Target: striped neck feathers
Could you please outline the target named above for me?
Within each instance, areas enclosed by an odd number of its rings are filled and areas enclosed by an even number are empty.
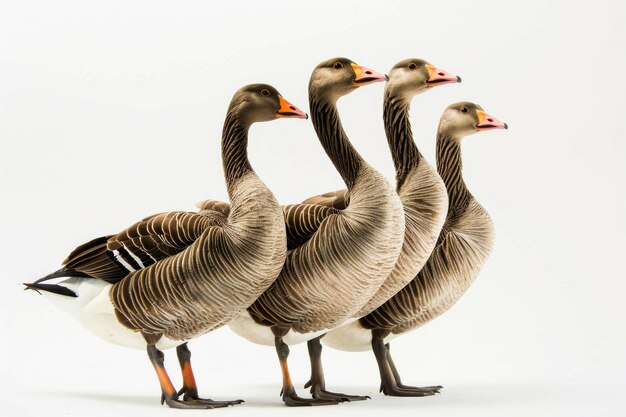
[[[417,167],[421,156],[413,138],[409,115],[410,105],[410,101],[393,96],[387,92],[385,96],[383,117],[386,135],[396,171],[396,189],[400,190],[406,178],[413,168]]]
[[[310,95],[310,103],[311,117],[315,130],[324,149],[344,181],[348,189],[351,190],[355,183],[360,170],[363,164],[363,159],[351,144],[341,124],[341,122],[335,102],[332,102]]]
[[[447,190],[449,201],[448,218],[454,215],[461,214],[467,207],[472,197],[463,179],[462,172],[462,161],[460,143],[462,138],[455,138],[447,136],[445,133],[439,132],[437,136],[436,153],[437,170],[443,181]]]
[[[232,200],[233,194],[233,189],[241,178],[250,172],[254,172],[249,161],[247,151],[249,125],[242,122],[237,112],[233,110],[229,110],[223,127],[221,147],[222,149],[222,158],[225,178],[229,196]]]

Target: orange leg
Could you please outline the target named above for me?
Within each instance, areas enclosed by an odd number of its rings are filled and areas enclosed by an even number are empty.
[[[197,386],[191,364],[191,353],[187,346],[187,342],[177,347],[177,354],[183,378],[183,388],[176,394],[180,395],[183,394],[183,401],[188,403],[201,404],[206,406],[202,408],[215,408],[228,406],[243,403],[243,400],[225,401],[216,401],[209,399],[203,399],[198,397],[198,393]]]
[[[223,407],[232,404],[218,404],[208,403],[200,399],[196,400],[186,398],[182,401],[178,399],[179,395],[173,385],[164,367],[164,354],[153,344],[148,344],[147,348],[148,356],[155,369],[161,388],[162,393],[161,400],[162,405],[165,401],[170,408],[193,409],[205,409],[210,408]]]

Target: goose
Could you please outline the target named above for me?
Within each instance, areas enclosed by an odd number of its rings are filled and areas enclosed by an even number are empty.
[[[479,105],[469,102],[461,102],[451,105],[443,112],[437,132],[436,153],[437,170],[445,184],[449,201],[446,219],[434,249],[424,266],[412,281],[382,305],[357,321],[340,329],[340,337],[329,337],[324,340],[325,344],[343,350],[358,351],[373,350],[378,364],[381,381],[380,390],[387,396],[425,396],[437,393],[442,386],[416,387],[404,385],[391,357],[389,342],[398,336],[419,327],[442,314],[455,304],[473,282],[491,252],[494,242],[495,230],[489,215],[467,188],[462,176],[461,143],[464,137],[478,132],[497,129],[508,129],[508,125],[487,114]]]
[[[242,88],[235,93],[228,109],[222,135],[222,157],[231,213],[223,220],[194,213],[184,212],[163,213],[145,218],[116,235],[101,237],[78,247],[69,255],[61,269],[25,286],[43,294],[53,303],[76,318],[89,330],[106,341],[133,348],[147,349],[148,357],[155,369],[162,390],[161,401],[173,408],[214,408],[237,404],[243,401],[217,401],[199,398],[186,341],[222,326],[253,302],[275,280],[283,266],[286,254],[286,235],[282,210],[275,197],[253,170],[247,156],[248,130],[253,123],[283,118],[307,118],[306,114],[283,98],[274,87],[264,84],[252,84]],[[183,388],[177,393],[165,369],[163,349],[176,347],[183,377]]]
[[[401,202],[393,187],[383,176],[366,163],[350,143],[341,123],[336,105],[338,99],[363,85],[386,80],[386,76],[361,66],[346,58],[334,58],[321,63],[313,70],[309,85],[309,94],[311,117],[315,130],[323,147],[347,186],[351,198],[350,205],[343,211],[319,205],[295,204],[284,207],[288,246],[288,252],[284,267],[276,281],[248,308],[230,322],[229,327],[237,334],[253,342],[275,347],[282,372],[282,399],[287,406],[336,404],[346,398],[346,394],[325,398],[301,398],[295,391],[288,368],[289,345],[306,342],[349,320],[372,297],[389,274],[399,255],[403,243],[404,215]]]
[[[434,247],[446,217],[448,202],[445,186],[436,171],[426,160],[418,149],[413,139],[409,114],[411,101],[415,95],[428,91],[437,86],[461,82],[460,78],[432,65],[423,59],[411,58],[400,61],[389,71],[389,80],[385,86],[383,119],[388,142],[396,172],[396,190],[404,206],[405,222],[404,241],[398,261],[384,283],[375,294],[358,312],[355,317],[359,318],[367,315],[393,296],[414,278],[428,259]],[[310,386],[314,397],[326,397],[324,376],[321,361],[322,347],[320,343],[321,338],[327,344],[349,350],[351,342],[350,333],[351,325],[332,330],[327,334],[308,341],[309,354],[311,361],[311,377],[305,386]],[[304,203],[325,205],[339,209],[345,209],[348,199],[347,190],[340,190],[304,200]]]

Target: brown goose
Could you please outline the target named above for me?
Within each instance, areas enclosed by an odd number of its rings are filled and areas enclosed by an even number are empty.
[[[306,118],[306,114],[282,98],[273,87],[262,83],[245,86],[235,93],[228,110],[222,136],[222,156],[228,193],[231,203],[228,218],[218,220],[194,213],[179,212],[158,214],[145,219],[116,235],[99,238],[77,248],[66,260],[62,269],[26,286],[44,294],[53,302],[74,316],[93,333],[110,342],[131,347],[146,348],[161,385],[162,401],[175,408],[213,408],[236,404],[242,401],[215,401],[199,398],[186,342],[190,339],[220,327],[253,302],[275,280],[283,265],[286,253],[286,240],[282,209],[273,195],[251,168],[247,154],[248,130],[253,123],[288,117]],[[177,393],[164,367],[164,356],[160,349],[176,346],[184,381],[183,389]],[[49,283],[54,278],[67,278],[59,283]],[[183,401],[177,398],[184,393]]]
[[[327,344],[336,347],[359,352],[372,348],[378,363],[381,379],[381,391],[387,395],[398,396],[420,396],[431,395],[439,390],[441,386],[425,387],[411,387],[403,384],[389,353],[389,341],[401,334],[416,328],[437,317],[454,305],[472,283],[491,252],[494,239],[494,228],[489,215],[468,190],[462,177],[461,144],[462,138],[480,131],[509,128],[506,124],[485,113],[480,106],[466,101],[449,106],[442,115],[437,134],[437,169],[446,186],[449,200],[449,207],[444,225],[432,254],[417,276],[406,286],[385,303],[369,314],[342,330],[350,343]]]
[[[228,324],[236,333],[254,342],[275,346],[282,370],[283,382],[283,401],[289,406],[328,404],[337,403],[341,398],[319,399],[306,399],[298,397],[291,381],[287,365],[288,345],[309,340],[349,320],[374,294],[388,275],[396,261],[402,246],[404,223],[403,209],[399,198],[387,180],[364,161],[350,143],[341,125],[336,105],[337,100],[362,85],[384,80],[385,76],[357,65],[347,58],[335,58],[322,63],[313,70],[309,86],[310,104],[313,124],[322,145],[347,185],[351,198],[350,204],[344,211],[318,205],[297,204],[285,207],[289,251],[283,270],[272,286],[244,313]]]
[[[398,260],[391,273],[373,297],[360,310],[355,317],[363,317],[385,302],[412,280],[421,269],[429,257],[436,243],[445,219],[448,207],[448,200],[445,186],[436,171],[422,156],[413,140],[409,114],[411,100],[415,95],[428,91],[435,86],[460,82],[460,78],[434,66],[423,60],[413,58],[398,62],[389,72],[389,80],[385,86],[383,118],[388,142],[396,170],[396,190],[404,206],[405,220],[404,243]],[[323,398],[327,395],[321,361],[321,337],[330,346],[351,350],[352,343],[360,343],[360,340],[353,341],[351,337],[351,324],[331,331],[326,335],[309,341],[308,345],[312,368],[310,380],[307,384],[316,398]],[[347,189],[308,199],[305,203],[320,204],[344,210],[347,203]]]

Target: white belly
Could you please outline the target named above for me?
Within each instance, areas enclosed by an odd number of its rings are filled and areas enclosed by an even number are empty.
[[[112,285],[102,280],[70,278],[59,283],[75,292],[78,297],[70,297],[43,291],[43,295],[58,307],[76,318],[86,329],[107,342],[127,347],[145,350],[147,343],[141,334],[122,325],[117,319],[109,295]],[[184,343],[184,341],[176,341],[163,337],[155,345],[160,349],[168,349]]]
[[[233,332],[253,343],[270,346],[274,346],[274,335],[269,326],[257,324],[245,309],[244,311],[231,321],[228,325]],[[332,329],[324,329],[319,331],[307,333],[301,333],[291,330],[283,337],[283,341],[290,346],[302,343],[315,338],[326,333]],[[343,324],[355,321],[357,319],[350,319]]]
[[[354,352],[371,350],[372,333],[371,330],[363,328],[357,321],[353,322],[329,331],[322,340],[323,344],[338,350],[349,351]],[[384,339],[384,343],[387,343],[396,338],[398,335],[391,333]]]

